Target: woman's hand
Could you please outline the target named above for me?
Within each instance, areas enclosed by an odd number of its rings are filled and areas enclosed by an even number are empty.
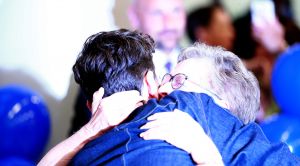
[[[149,129],[139,135],[146,140],[150,140],[155,139],[164,140],[169,143],[173,145],[190,153],[195,163],[202,165],[204,164],[211,165],[223,165],[222,158],[216,147],[212,141],[205,133],[202,127],[188,114],[179,110],[175,110],[172,112],[165,112],[157,113],[147,118],[150,122],[141,127],[141,129]]]
[[[108,97],[102,99],[105,89],[101,88],[93,94],[93,102],[91,105],[92,116],[90,120],[84,127],[90,135],[98,135],[115,126],[119,124],[124,120],[139,106],[143,105],[143,100],[142,96],[140,96],[139,92],[134,90],[121,92],[116,93]]]
[[[259,25],[254,25],[252,26],[253,34],[254,39],[264,46],[270,53],[277,54],[284,51],[288,46],[285,40],[284,36],[285,34],[283,26],[280,23],[277,19],[271,21],[269,20],[264,20],[263,24],[258,26]]]

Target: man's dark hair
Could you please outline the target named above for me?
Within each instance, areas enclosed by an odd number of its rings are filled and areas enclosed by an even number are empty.
[[[199,8],[189,13],[187,17],[187,32],[189,39],[193,42],[197,41],[195,33],[197,28],[202,27],[206,28],[207,27],[210,25],[213,15],[216,9],[223,9],[223,7],[218,3],[213,3],[213,4],[208,6]]]
[[[154,53],[154,40],[148,35],[140,33],[136,31],[131,31],[124,29],[106,32],[100,32],[89,37],[84,44],[83,48],[76,61],[73,67],[75,81],[79,84],[83,91],[89,101],[92,101],[93,93],[101,87],[105,89],[104,97],[109,96],[114,93],[129,90],[137,90],[141,93],[141,88],[143,84],[143,79],[146,72],[150,70],[154,72],[154,65],[152,59],[152,53]]]

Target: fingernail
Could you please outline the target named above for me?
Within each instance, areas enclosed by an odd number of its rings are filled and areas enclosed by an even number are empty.
[[[153,116],[150,116],[146,119],[149,120],[154,120]]]
[[[143,137],[144,135],[144,133],[142,133],[138,136]]]
[[[146,129],[146,126],[145,128],[146,125],[142,125],[144,126],[140,127],[140,129]]]

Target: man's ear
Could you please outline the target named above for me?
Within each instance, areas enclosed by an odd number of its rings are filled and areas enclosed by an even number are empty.
[[[154,71],[149,71],[145,74],[144,81],[144,86],[146,86],[148,90],[149,98],[157,98],[158,96],[158,83],[155,78],[155,76],[153,72]]]
[[[88,100],[87,99],[86,104],[87,108],[92,112],[92,103]]]
[[[136,12],[138,12],[136,8],[138,8],[134,5],[133,5],[129,6],[129,7],[127,11],[127,16],[128,14],[129,21],[133,29],[140,29],[140,21],[138,17],[138,13]]]

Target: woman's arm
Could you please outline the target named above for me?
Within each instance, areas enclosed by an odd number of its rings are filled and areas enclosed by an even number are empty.
[[[92,112],[92,116],[89,122],[81,128],[81,129],[71,136],[51,149],[41,160],[38,164],[38,166],[53,165],[67,165],[68,163],[83,146],[91,140],[102,135],[106,131],[117,125],[127,118],[128,116],[133,110],[142,105],[142,100],[143,100],[138,91],[129,91],[116,93],[106,98],[102,99],[104,93],[104,89],[100,88],[93,96],[93,102],[89,107]]]
[[[38,164],[38,166],[59,165],[67,165],[68,163],[83,146],[92,139],[94,135],[88,130],[86,126],[84,126],[78,131],[74,134],[62,142],[57,145],[48,152],[42,159]]]

